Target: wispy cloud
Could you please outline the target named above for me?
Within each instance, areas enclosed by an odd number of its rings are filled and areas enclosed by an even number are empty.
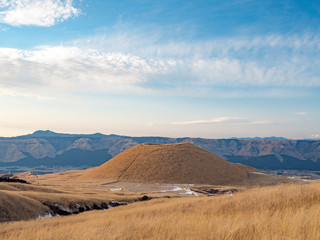
[[[239,86],[243,85],[268,87],[273,86],[299,87],[304,86],[308,87],[315,86],[320,86],[320,70],[316,67],[320,62],[316,53],[320,46],[320,37],[312,33],[307,33],[300,35],[273,35],[259,36],[218,38],[214,39],[197,41],[160,41],[159,33],[155,31],[149,31],[147,36],[143,33],[137,31],[133,32],[129,30],[126,32],[121,32],[102,34],[90,38],[80,39],[71,43],[84,48],[89,47],[103,51],[116,51],[128,54],[132,54],[144,58],[174,60],[176,64],[174,71],[160,80],[170,82],[178,75],[186,83],[210,86]]]
[[[17,97],[31,98],[39,100],[53,100],[56,99],[52,97],[39,95],[26,93],[24,92],[15,91],[8,89],[0,89],[0,96],[4,96]]]
[[[255,121],[246,118],[236,117],[218,117],[220,118],[215,118],[207,120],[198,120],[188,121],[172,122],[172,125],[189,125],[200,124],[219,123],[237,123],[256,124],[271,124],[274,122],[267,120],[253,120]]]
[[[0,3],[0,22],[3,23],[14,26],[31,25],[40,26],[44,26],[46,27],[55,25],[56,23],[64,21],[69,18],[79,15],[80,10],[73,6],[73,0],[2,0]]]
[[[120,26],[116,29],[124,29],[121,31],[102,33],[86,38],[76,40],[71,43],[85,47],[87,46],[105,51],[116,50],[122,52],[130,53],[146,57],[157,57],[188,58],[212,58],[210,57],[221,58],[231,56],[245,58],[249,57],[253,59],[257,56],[264,58],[268,58],[277,55],[278,59],[282,55],[286,56],[290,55],[291,50],[295,50],[294,54],[315,54],[312,50],[320,48],[320,37],[317,33],[307,32],[297,35],[285,35],[275,34],[251,36],[244,36],[220,37],[203,40],[171,40],[163,41],[161,36],[163,29],[154,27],[151,29],[145,29],[139,30],[136,27],[134,31],[123,26]]]
[[[291,114],[298,115],[307,115],[307,112],[296,112],[294,113]]]
[[[256,125],[263,125],[270,124],[274,124],[274,122],[269,120],[257,120],[249,122],[249,123]]]
[[[237,97],[278,97],[303,95],[305,89],[311,90],[320,86],[320,60],[314,53],[320,46],[319,37],[309,35],[298,37],[293,35],[291,43],[288,38],[279,36],[257,37],[251,40],[244,38],[235,38],[196,42],[175,42],[159,43],[156,35],[144,38],[139,34],[131,37],[125,34],[98,37],[89,39],[83,39],[60,46],[44,46],[28,50],[8,48],[0,48],[0,85],[7,89],[18,87],[27,89],[56,90],[62,91],[118,93],[157,94],[161,95],[166,94],[194,96]]]
[[[160,61],[161,60],[144,59],[137,56],[127,55],[119,53],[103,53],[93,50],[85,50],[74,47],[43,47],[35,50],[25,51],[16,49],[0,48],[0,85],[6,87],[43,88],[49,87],[53,89],[58,89],[66,91],[101,91],[107,91],[129,87],[140,83],[146,81],[148,76],[160,73],[166,73],[173,63]]]
[[[246,120],[246,119],[234,117],[221,117],[219,118],[215,118],[208,120],[198,120],[188,121],[174,122],[171,124],[176,125],[185,125],[196,124],[213,123],[214,123],[230,122],[231,121],[236,122]]]

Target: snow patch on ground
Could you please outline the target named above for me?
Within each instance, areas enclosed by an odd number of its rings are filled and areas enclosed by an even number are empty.
[[[71,212],[71,210],[67,207],[63,207],[63,206],[56,203],[53,205],[55,206],[66,212],[72,213]]]
[[[116,201],[112,200],[114,201],[111,201],[111,203],[121,205],[127,205],[127,203],[126,202]]]
[[[182,191],[183,189],[179,187],[175,186],[174,187],[173,189],[162,190],[161,192],[169,192],[178,191]]]
[[[111,188],[108,190],[113,191],[122,191],[124,189],[122,188]]]
[[[126,205],[129,203],[117,201],[112,201],[107,205],[109,210],[109,208],[111,208],[122,205]]]
[[[52,215],[51,213],[47,213],[43,215],[39,215],[37,219],[50,218],[56,216],[60,216],[58,214],[56,215]]]
[[[198,194],[191,190],[186,188],[182,188],[177,186],[171,186],[175,188],[172,189],[162,190],[161,193],[170,192],[171,192],[181,191],[182,192],[178,194],[187,194],[191,195],[198,196]]]
[[[183,189],[187,192],[183,193],[179,193],[181,194],[185,194],[197,196],[199,195],[195,192],[189,189]]]
[[[249,173],[253,174],[266,175],[270,175],[265,173],[259,172],[250,172]]]
[[[172,185],[174,185],[174,186],[194,186],[195,184],[172,184]],[[170,184],[171,185],[171,184]]]
[[[303,181],[307,182],[311,180],[302,179],[297,177],[288,177],[288,179],[294,180]]]
[[[183,188],[179,187],[176,187],[170,191],[180,191],[185,190]]]

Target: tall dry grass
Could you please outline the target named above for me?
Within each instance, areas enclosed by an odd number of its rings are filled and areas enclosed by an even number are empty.
[[[80,215],[30,221],[0,224],[0,239],[122,239],[228,239],[232,240],[253,239],[269,240],[286,239],[304,240],[308,239],[320,239],[320,181],[308,184],[289,184],[271,187],[255,188],[229,196],[183,198],[177,199],[161,199],[127,205],[104,211],[88,212]]]
[[[49,205],[58,204],[66,208],[76,204],[82,207],[91,208],[95,205],[99,206],[103,203],[107,203],[114,200],[119,201],[124,201],[128,202],[136,200],[144,195],[140,193],[134,193],[126,191],[115,192],[104,189],[96,189],[73,187],[40,186],[17,183],[0,183],[0,222],[9,221],[15,221],[33,219],[52,212],[48,206]],[[159,194],[150,193],[149,197],[158,197]]]

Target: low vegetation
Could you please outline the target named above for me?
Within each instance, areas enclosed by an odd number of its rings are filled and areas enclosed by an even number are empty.
[[[59,214],[60,215],[72,214],[96,209],[104,209],[111,205],[112,206],[117,205],[116,202],[129,202],[138,201],[143,195],[139,193],[135,193],[126,191],[122,192],[115,192],[105,189],[98,189],[75,186],[71,187],[53,186],[42,186],[29,184],[13,183],[0,183],[0,222],[14,221],[34,219],[42,216]],[[150,197],[158,197],[158,194],[149,194]]]
[[[255,188],[229,195],[206,197],[195,197],[168,199],[157,199],[146,202],[140,202],[103,211],[93,211],[70,216],[19,222],[0,223],[0,239],[109,239],[228,239],[232,240],[243,239],[297,239],[320,239],[320,182],[313,182],[308,184],[286,184],[274,186]]]

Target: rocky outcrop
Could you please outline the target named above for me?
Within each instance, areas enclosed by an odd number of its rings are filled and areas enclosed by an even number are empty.
[[[22,179],[15,178],[5,177],[0,177],[0,182],[13,182],[20,183],[29,184],[28,182]]]
[[[123,202],[115,201],[112,201],[108,202],[93,203],[92,205],[86,204],[72,203],[67,206],[64,206],[58,203],[54,203],[48,204],[49,203],[44,203],[45,206],[49,207],[50,211],[49,213],[53,216],[64,216],[74,214],[78,214],[84,212],[84,211],[99,210],[107,209],[115,207],[122,205],[126,205],[129,203]]]

